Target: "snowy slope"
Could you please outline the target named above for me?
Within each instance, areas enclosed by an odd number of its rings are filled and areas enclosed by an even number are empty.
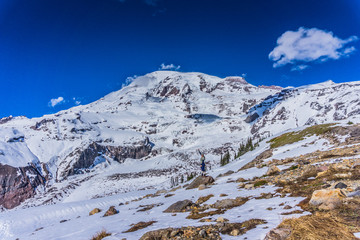
[[[112,234],[111,239],[121,239],[125,238],[131,240],[139,239],[145,232],[161,228],[205,225],[197,220],[186,219],[188,213],[179,213],[175,215],[162,212],[175,202],[186,199],[196,201],[199,197],[214,194],[214,197],[207,201],[208,205],[224,198],[219,195],[226,192],[227,198],[250,197],[249,201],[244,205],[229,210],[221,216],[232,222],[242,222],[256,217],[264,219],[269,222],[256,228],[243,235],[240,239],[263,239],[269,229],[276,227],[285,217],[296,217],[300,214],[292,214],[288,216],[279,214],[289,211],[278,205],[289,205],[295,210],[301,209],[296,206],[303,198],[285,197],[278,195],[271,199],[255,199],[263,193],[274,193],[276,189],[273,185],[254,189],[243,189],[237,190],[238,183],[230,181],[240,177],[250,179],[264,175],[268,169],[251,168],[233,174],[229,176],[217,178],[215,184],[209,188],[201,191],[197,189],[188,190],[181,188],[173,192],[167,192],[175,195],[166,198],[166,191],[157,197],[143,197],[150,194],[154,194],[157,190],[136,191],[95,199],[64,203],[25,209],[19,209],[2,213],[0,217],[1,234],[0,238],[7,239],[19,238],[24,239],[89,239],[98,232],[104,229]],[[218,167],[208,172],[214,177],[232,170],[235,171],[239,169],[270,146],[264,140],[257,149],[242,156],[240,160],[232,162],[224,167]],[[142,221],[157,221],[156,223],[144,229],[129,233],[122,233],[132,226],[130,225]],[[106,211],[110,206],[114,206],[120,213],[109,217],[103,217],[104,211],[89,217],[89,212],[96,207]],[[144,206],[153,204],[157,206],[148,211],[137,211]],[[302,153],[295,147],[291,152],[294,156]],[[230,236],[223,234],[222,239],[235,239]],[[215,215],[212,219],[216,219],[219,215]],[[85,189],[82,193],[86,195]],[[267,209],[272,208],[271,212]]]
[[[291,128],[314,124],[348,119],[356,122],[356,118],[360,111],[358,105],[360,82],[337,84],[329,82],[296,88],[282,89],[277,87],[253,86],[240,77],[219,78],[201,73],[183,73],[171,71],[158,71],[136,78],[131,84],[96,101],[87,105],[79,106],[54,114],[32,119],[18,117],[0,120],[0,132],[7,136],[0,139],[0,163],[16,167],[25,166],[30,162],[46,163],[47,172],[40,173],[47,178],[47,185],[43,192],[38,189],[35,197],[24,202],[21,207],[84,200],[119,193],[169,186],[171,176],[186,176],[191,172],[198,171],[198,157],[195,149],[201,148],[205,153],[210,166],[217,166],[221,155],[229,151],[233,156],[240,143],[245,141],[250,136],[259,137],[270,136]],[[252,118],[255,112],[258,116]]]

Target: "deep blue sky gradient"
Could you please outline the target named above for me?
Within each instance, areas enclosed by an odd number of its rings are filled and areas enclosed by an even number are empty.
[[[360,37],[360,0],[292,0],[157,0],[153,6],[142,0],[58,0],[0,0],[0,118],[10,115],[25,115],[29,117],[37,117],[74,106],[73,97],[85,104],[94,101],[112,91],[118,90],[128,76],[140,75],[157,70],[162,63],[180,65],[180,71],[191,71],[202,72],[220,77],[247,74],[246,80],[255,85],[264,85],[297,86],[325,81],[331,79],[336,82],[353,81],[360,80],[360,40],[353,44],[358,50],[349,57],[320,63],[312,63],[309,68],[303,71],[290,71],[291,65],[274,69],[268,55],[276,45],[276,40],[287,30],[297,30],[300,26],[331,31],[339,38],[345,39],[353,35]],[[63,96],[66,102],[53,107],[47,106],[50,99]]]

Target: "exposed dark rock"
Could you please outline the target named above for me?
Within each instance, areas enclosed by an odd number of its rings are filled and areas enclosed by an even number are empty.
[[[188,200],[182,200],[184,201],[179,201],[171,205],[163,212],[168,213],[183,212],[189,210],[191,210],[187,208],[190,207],[194,205],[194,203],[192,201]]]
[[[305,125],[310,125],[308,126],[314,125],[318,124],[317,123],[315,119],[311,117],[306,121]]]
[[[14,118],[11,116],[7,117],[4,117],[0,119],[0,124],[3,124],[12,120]]]
[[[184,116],[187,118],[194,119],[199,123],[211,123],[213,122],[221,119],[222,118],[218,116],[213,114],[193,114],[189,115]]]
[[[257,165],[262,163],[264,159],[270,158],[273,154],[273,150],[271,149],[267,149],[269,150],[266,150],[257,156],[255,159],[248,163],[243,166],[240,170],[243,170],[254,167]]]
[[[116,207],[112,206],[111,206],[104,215],[104,217],[114,215],[119,213],[119,211],[114,208]]]
[[[257,114],[256,112],[248,116],[245,120],[246,123],[250,123],[254,121],[259,117],[258,112]]]
[[[310,108],[314,109],[315,110],[319,111],[324,107],[322,106],[317,102],[313,102],[310,104]]]
[[[45,180],[43,176],[39,172],[35,167],[29,166],[16,168],[8,165],[4,165],[0,164],[0,205],[8,209],[14,208],[27,199],[33,197],[35,194],[35,189],[40,185],[45,185]]]
[[[55,124],[55,120],[53,119],[45,119],[41,120],[42,121],[36,123],[35,126],[31,126],[30,128],[34,130],[39,130],[44,127],[44,130],[47,130],[46,125],[49,123]]]
[[[147,177],[152,178],[150,177],[156,176],[167,175],[171,173],[172,173],[180,171],[176,168],[171,168],[173,169],[156,169],[139,172],[125,173],[120,173],[114,174],[109,176],[108,179],[112,180],[116,180],[132,178]]]
[[[348,187],[347,185],[341,182],[340,182],[335,185],[335,189],[339,188],[340,189],[344,189]]]
[[[225,173],[221,174],[220,173],[217,177],[217,178],[222,177],[228,176],[234,173],[234,171],[230,170]]]
[[[214,182],[214,179],[210,176],[200,176],[198,177],[189,184],[186,189],[191,189],[198,188],[201,184],[208,185]]]
[[[289,117],[287,115],[288,112],[285,107],[282,107],[281,109],[277,111],[276,115],[272,118],[272,119],[273,124],[276,120],[287,120]]]
[[[82,172],[94,165],[94,160],[98,157],[102,156],[106,156],[111,158],[120,163],[123,163],[126,158],[140,159],[150,154],[153,146],[147,138],[141,145],[133,146],[107,146],[101,145],[95,142],[91,143],[87,148],[82,151],[79,149],[68,156],[72,158],[75,156],[79,156],[67,166],[65,171],[60,174],[60,178],[64,178],[71,175],[84,173]]]
[[[8,143],[19,142],[24,142],[24,136],[17,136],[12,138],[11,138],[7,140]]]
[[[346,117],[345,115],[338,112],[336,112],[333,114],[333,119],[336,121],[342,120],[347,118]]]
[[[247,202],[248,200],[248,198],[236,197],[238,198],[233,199],[229,199],[217,200],[213,205],[212,203],[211,207],[219,209],[229,209],[240,206]]]

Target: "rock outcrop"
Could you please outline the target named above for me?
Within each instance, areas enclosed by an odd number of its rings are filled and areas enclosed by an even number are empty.
[[[182,200],[184,201],[179,201],[175,203],[170,206],[163,212],[168,213],[183,212],[191,209],[188,209],[195,204],[192,201],[188,200]]]
[[[201,184],[205,185],[205,186],[210,184],[214,182],[214,179],[210,176],[200,176],[198,177],[189,184],[186,189],[191,189],[198,188]]]
[[[323,189],[315,191],[314,192],[311,199],[309,203],[316,206],[324,210],[331,210],[337,207],[342,201],[346,196],[346,195],[342,190],[338,189]]]
[[[14,208],[27,199],[35,195],[35,191],[37,187],[41,185],[45,185],[45,178],[41,174],[38,169],[32,166],[22,167],[16,168],[8,165],[4,165],[0,164],[0,206],[9,209]]]
[[[119,213],[119,211],[115,209],[115,207],[114,206],[110,206],[110,208],[108,209],[104,215],[104,217],[111,216]]]
[[[105,156],[111,158],[120,163],[123,163],[126,158],[140,159],[150,154],[153,146],[147,138],[143,143],[137,145],[131,146],[112,146],[102,145],[98,143],[94,142],[89,145],[86,149],[82,150],[79,149],[78,151],[68,156],[70,158],[72,157],[76,159],[70,163],[65,169],[65,171],[58,172],[58,179],[62,179],[72,175],[79,174],[83,173],[85,169],[91,168],[94,164],[97,157],[103,157]]]

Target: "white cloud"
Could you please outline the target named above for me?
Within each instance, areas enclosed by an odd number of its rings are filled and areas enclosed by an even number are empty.
[[[301,65],[297,65],[292,67],[291,70],[292,71],[301,71],[308,68],[310,66],[306,65],[302,65],[304,64]]]
[[[299,62],[326,61],[330,59],[338,59],[342,57],[348,56],[356,50],[353,46],[345,48],[345,44],[359,40],[357,36],[352,36],[346,39],[341,39],[335,36],[332,32],[313,28],[308,29],[301,26],[297,31],[287,31],[280,36],[277,40],[277,45],[270,53],[268,58],[274,62],[273,66],[274,68],[283,66],[287,64],[296,64]],[[297,70],[302,70],[308,67],[302,64],[292,69]]]
[[[54,107],[59,104],[64,102],[64,98],[63,97],[59,97],[57,98],[51,99],[48,104],[49,106]]]
[[[131,84],[131,83],[139,76],[135,75],[131,77],[127,77],[124,83],[123,82],[121,88],[125,87]]]
[[[181,66],[180,65],[176,66],[173,64],[165,65],[163,62],[160,66],[159,70],[179,70]]]
[[[80,105],[81,103],[81,101],[74,97],[71,99],[74,101],[75,105]]]

